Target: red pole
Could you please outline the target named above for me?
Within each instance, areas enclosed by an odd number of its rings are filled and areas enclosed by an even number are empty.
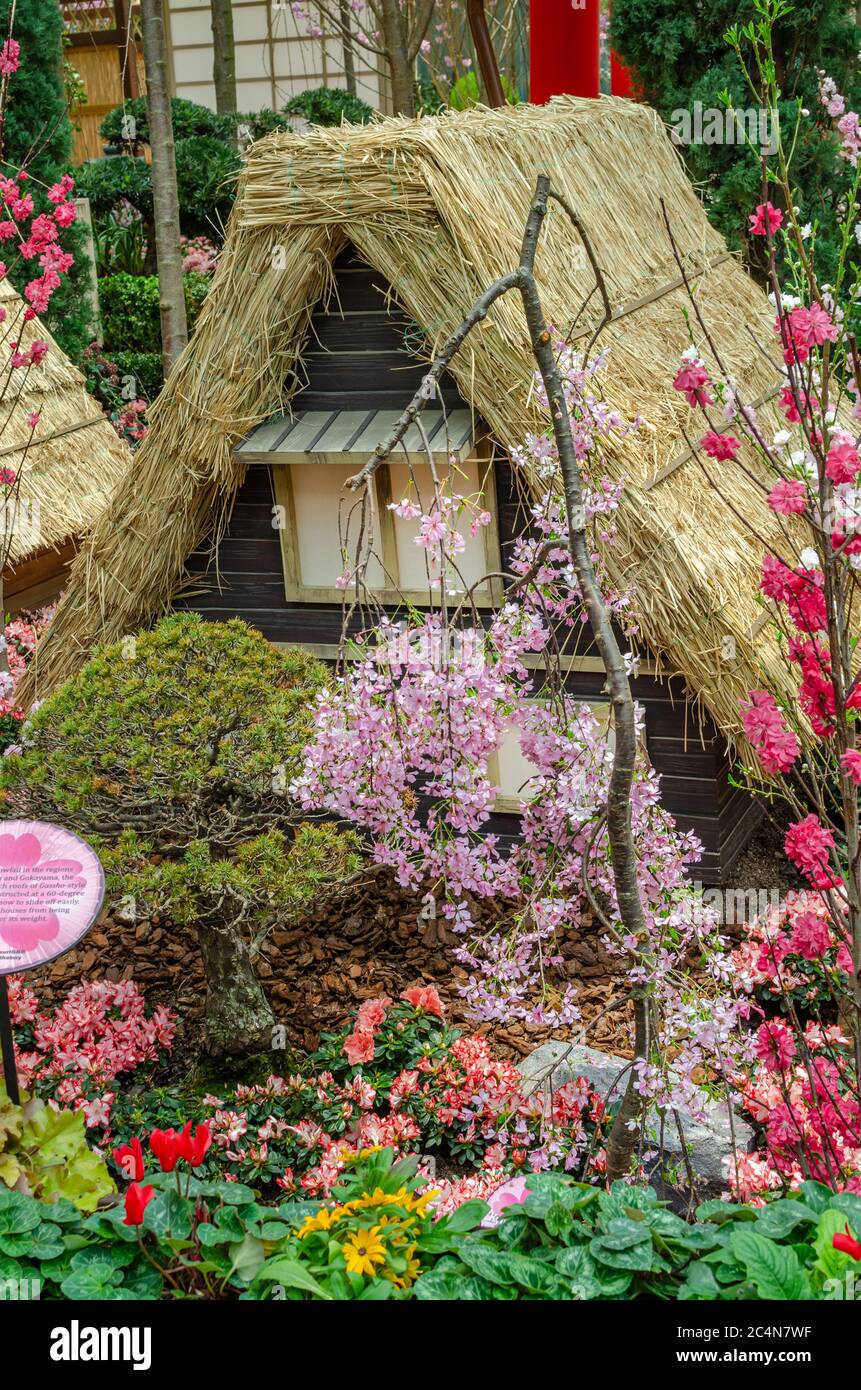
[[[541,104],[557,93],[597,98],[600,87],[599,38],[599,0],[530,0],[530,101]]]

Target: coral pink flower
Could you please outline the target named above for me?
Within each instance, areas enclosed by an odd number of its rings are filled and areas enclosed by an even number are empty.
[[[782,715],[772,695],[765,691],[754,691],[749,693],[749,700],[740,708],[746,735],[756,751],[765,772],[771,774],[789,771],[799,754],[799,744],[793,731],[786,726]]]
[[[795,1042],[791,1030],[776,1019],[762,1024],[757,1031],[755,1046],[756,1054],[772,1072],[784,1072],[790,1066],[795,1055]]]
[[[836,485],[850,483],[854,481],[861,467],[861,459],[851,442],[844,439],[839,442],[832,444],[827,454],[825,467],[828,478]]]
[[[696,362],[686,362],[679,371],[673,381],[674,388],[684,394],[688,403],[691,407],[708,405],[713,403],[713,399],[707,390],[711,384],[707,371],[701,364]]]
[[[444,1007],[435,986],[430,985],[423,988],[413,987],[405,990],[400,997],[417,1009],[436,1016],[442,1019],[444,1015]]]
[[[832,832],[821,825],[816,815],[810,814],[802,820],[789,826],[786,832],[784,844],[785,852],[792,862],[809,878],[828,871],[829,851],[834,848],[834,837]]]
[[[368,1032],[375,1034],[379,1031],[385,1020],[387,1007],[392,1003],[390,998],[384,996],[374,999],[365,1000],[359,1008],[355,1021],[354,1032]]]
[[[749,216],[750,234],[764,236],[776,232],[781,226],[783,219],[783,214],[781,210],[774,208],[770,201],[763,204],[758,204],[755,213]]]
[[[843,773],[847,777],[856,785],[861,785],[861,753],[856,749],[850,749],[842,754],[840,761]]]
[[[354,1066],[369,1062],[374,1058],[374,1041],[373,1034],[369,1031],[355,1030],[345,1041],[343,1049],[350,1065]]]

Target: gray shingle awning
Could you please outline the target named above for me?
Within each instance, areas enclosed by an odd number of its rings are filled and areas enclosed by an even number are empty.
[[[340,410],[330,411],[297,412],[294,416],[277,415],[256,427],[235,449],[235,457],[242,463],[295,464],[345,461],[352,463],[368,457],[378,443],[388,435],[395,420],[388,410]],[[446,461],[452,454],[460,463],[470,454],[476,434],[475,422],[469,410],[458,409],[445,413],[439,409],[426,409],[421,416],[422,426],[435,460]],[[414,423],[409,429],[403,442],[392,455],[392,461],[425,462],[428,454],[419,429]]]

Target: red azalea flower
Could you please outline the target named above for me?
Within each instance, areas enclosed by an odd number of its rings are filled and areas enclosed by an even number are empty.
[[[136,1183],[140,1183],[144,1176],[145,1170],[143,1152],[140,1139],[136,1137],[131,1140],[130,1144],[120,1146],[113,1150],[113,1159],[125,1177]]]
[[[134,1181],[128,1188],[125,1195],[125,1216],[122,1224],[129,1226],[136,1226],[142,1223],[146,1207],[155,1195],[155,1189],[150,1185],[143,1187]]]
[[[833,1248],[847,1254],[854,1260],[861,1260],[861,1242],[854,1239],[847,1222],[844,1232],[834,1234],[832,1241]]]

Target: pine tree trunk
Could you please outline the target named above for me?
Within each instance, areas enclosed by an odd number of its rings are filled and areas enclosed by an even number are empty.
[[[229,114],[237,112],[234,30],[231,0],[210,0],[213,41],[213,73],[216,97],[216,109],[219,114]]]
[[[393,109],[396,114],[413,117],[416,113],[414,73],[408,54],[405,21],[399,0],[382,0],[382,17],[384,44],[388,60],[391,81]]]
[[[174,145],[168,84],[163,19],[163,0],[141,0],[142,31],[147,87],[147,107],[152,155],[152,177],[164,373],[166,377],[187,342],[187,326],[179,240],[180,231]]]
[[[274,1017],[252,966],[248,944],[236,927],[218,923],[198,921],[197,928],[207,985],[205,1016],[208,1052],[215,1056],[233,1055],[240,1056],[265,1050],[271,1046]]]

